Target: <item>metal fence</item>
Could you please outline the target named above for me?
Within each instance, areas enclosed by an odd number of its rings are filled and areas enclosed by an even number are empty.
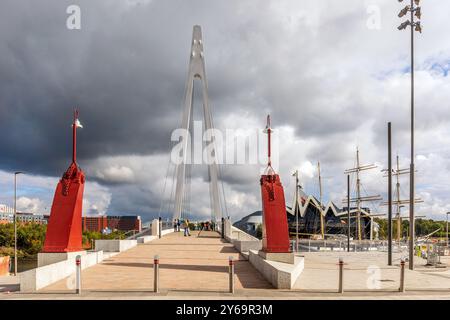
[[[296,250],[296,240],[291,240],[291,250],[298,252],[308,252],[331,251],[343,251],[358,252],[371,251],[388,252],[388,240],[351,240],[350,243],[349,250],[347,250],[348,244],[347,240],[338,240],[334,239],[324,240],[299,239],[298,246]],[[429,256],[437,257],[450,255],[450,251],[445,242],[437,242],[430,240],[418,243],[415,244],[415,252],[417,256],[425,258]],[[399,253],[408,253],[408,240],[403,240],[401,241],[393,241],[392,246],[392,251]]]

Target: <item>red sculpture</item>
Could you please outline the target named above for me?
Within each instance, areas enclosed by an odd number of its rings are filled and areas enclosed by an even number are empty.
[[[268,134],[268,165],[264,175],[262,175],[260,180],[263,211],[263,246],[262,251],[269,253],[290,253],[290,247],[288,227],[284,192],[279,175],[275,173],[271,165],[271,138],[270,117],[268,114],[267,119],[267,125],[264,132]]]
[[[77,127],[82,127],[78,119],[78,111],[74,110],[74,118],[72,126],[73,134],[73,150],[72,163],[62,177],[57,186],[54,197],[52,206],[43,249],[43,252],[71,252],[83,250],[82,245],[82,205],[85,179],[85,175],[76,162],[76,137]]]

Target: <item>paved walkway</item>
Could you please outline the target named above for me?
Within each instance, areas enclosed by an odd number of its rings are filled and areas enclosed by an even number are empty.
[[[231,255],[236,262],[235,269],[235,289],[266,289],[272,287],[231,244],[223,241],[218,233],[214,232],[202,231],[200,235],[194,230],[191,237],[184,237],[182,232],[171,233],[159,239],[138,246],[112,257],[99,264],[83,270],[82,275],[82,289],[89,291],[153,291],[153,257],[158,254],[160,258],[160,288],[173,291],[202,291],[223,292],[228,290],[228,259]],[[73,288],[75,277],[69,277],[44,288],[38,292],[66,291]]]
[[[293,290],[275,290],[230,243],[222,241],[217,233],[213,232],[192,232],[192,237],[184,237],[182,233],[172,233],[146,244],[141,244],[136,247],[105,260],[100,264],[91,267],[82,271],[82,296],[74,294],[74,275],[40,290],[36,293],[0,292],[0,299],[189,299],[261,299],[265,300],[286,299],[450,299],[450,268],[430,268],[424,266],[425,260],[417,258],[415,271],[406,270],[406,293],[398,293],[400,254],[394,254],[394,266],[386,266],[386,252],[360,252],[356,253],[332,252],[301,253],[305,258],[305,269],[297,281]],[[153,293],[153,258],[157,253],[160,257],[160,293]],[[237,260],[235,270],[235,294],[228,293],[228,256]],[[342,256],[345,262],[344,282],[345,294],[336,293],[338,282],[338,271],[337,260]],[[0,279],[0,288],[15,291],[12,277]],[[442,257],[443,264],[450,267],[450,257]]]
[[[338,284],[338,261],[341,256],[344,260],[344,289],[349,290],[386,290],[397,291],[400,285],[400,259],[403,254],[397,253],[393,253],[393,266],[387,266],[387,252],[381,252],[312,252],[310,253],[301,253],[305,258],[305,268],[295,284],[294,288],[304,290],[324,291],[324,292],[337,290]],[[441,261],[446,268],[425,267],[426,260],[416,257],[414,271],[409,270],[407,263],[405,269],[405,285],[408,290],[443,290],[450,295],[450,269],[448,266],[448,260],[442,257]]]

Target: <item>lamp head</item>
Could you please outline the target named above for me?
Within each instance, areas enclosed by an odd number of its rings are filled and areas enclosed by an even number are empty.
[[[410,9],[410,6],[408,5],[400,11],[398,15],[399,19],[400,18],[406,15]]]
[[[398,27],[398,30],[402,30],[404,29],[412,23],[408,20],[404,22]]]
[[[417,22],[415,25],[415,31],[419,31],[417,32],[422,33],[422,28],[420,22]]]
[[[419,6],[415,11],[415,16],[419,19],[421,19],[421,9]]]

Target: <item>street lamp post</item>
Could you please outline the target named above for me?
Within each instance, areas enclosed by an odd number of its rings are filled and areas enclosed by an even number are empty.
[[[17,211],[16,201],[17,187],[17,175],[22,173],[24,173],[20,171],[16,171],[15,173],[14,171],[14,222],[13,220],[14,228],[14,276],[17,276],[17,266],[18,262],[17,255],[17,217],[16,219]]]
[[[415,197],[414,192],[415,192],[414,181],[414,130],[414,31],[422,32],[422,29],[420,21],[414,22],[414,17],[421,18],[421,7],[419,7],[420,0],[411,0],[409,5],[402,9],[398,15],[400,18],[404,16],[410,11],[410,19],[402,23],[398,28],[399,30],[403,30],[410,26],[411,28],[411,152],[410,175],[410,195],[409,204],[410,210],[409,214],[410,218],[410,224],[409,231],[410,235],[409,240],[409,270],[414,270],[414,246],[415,242],[414,213],[414,201]],[[403,0],[399,0],[399,2],[403,2]]]

